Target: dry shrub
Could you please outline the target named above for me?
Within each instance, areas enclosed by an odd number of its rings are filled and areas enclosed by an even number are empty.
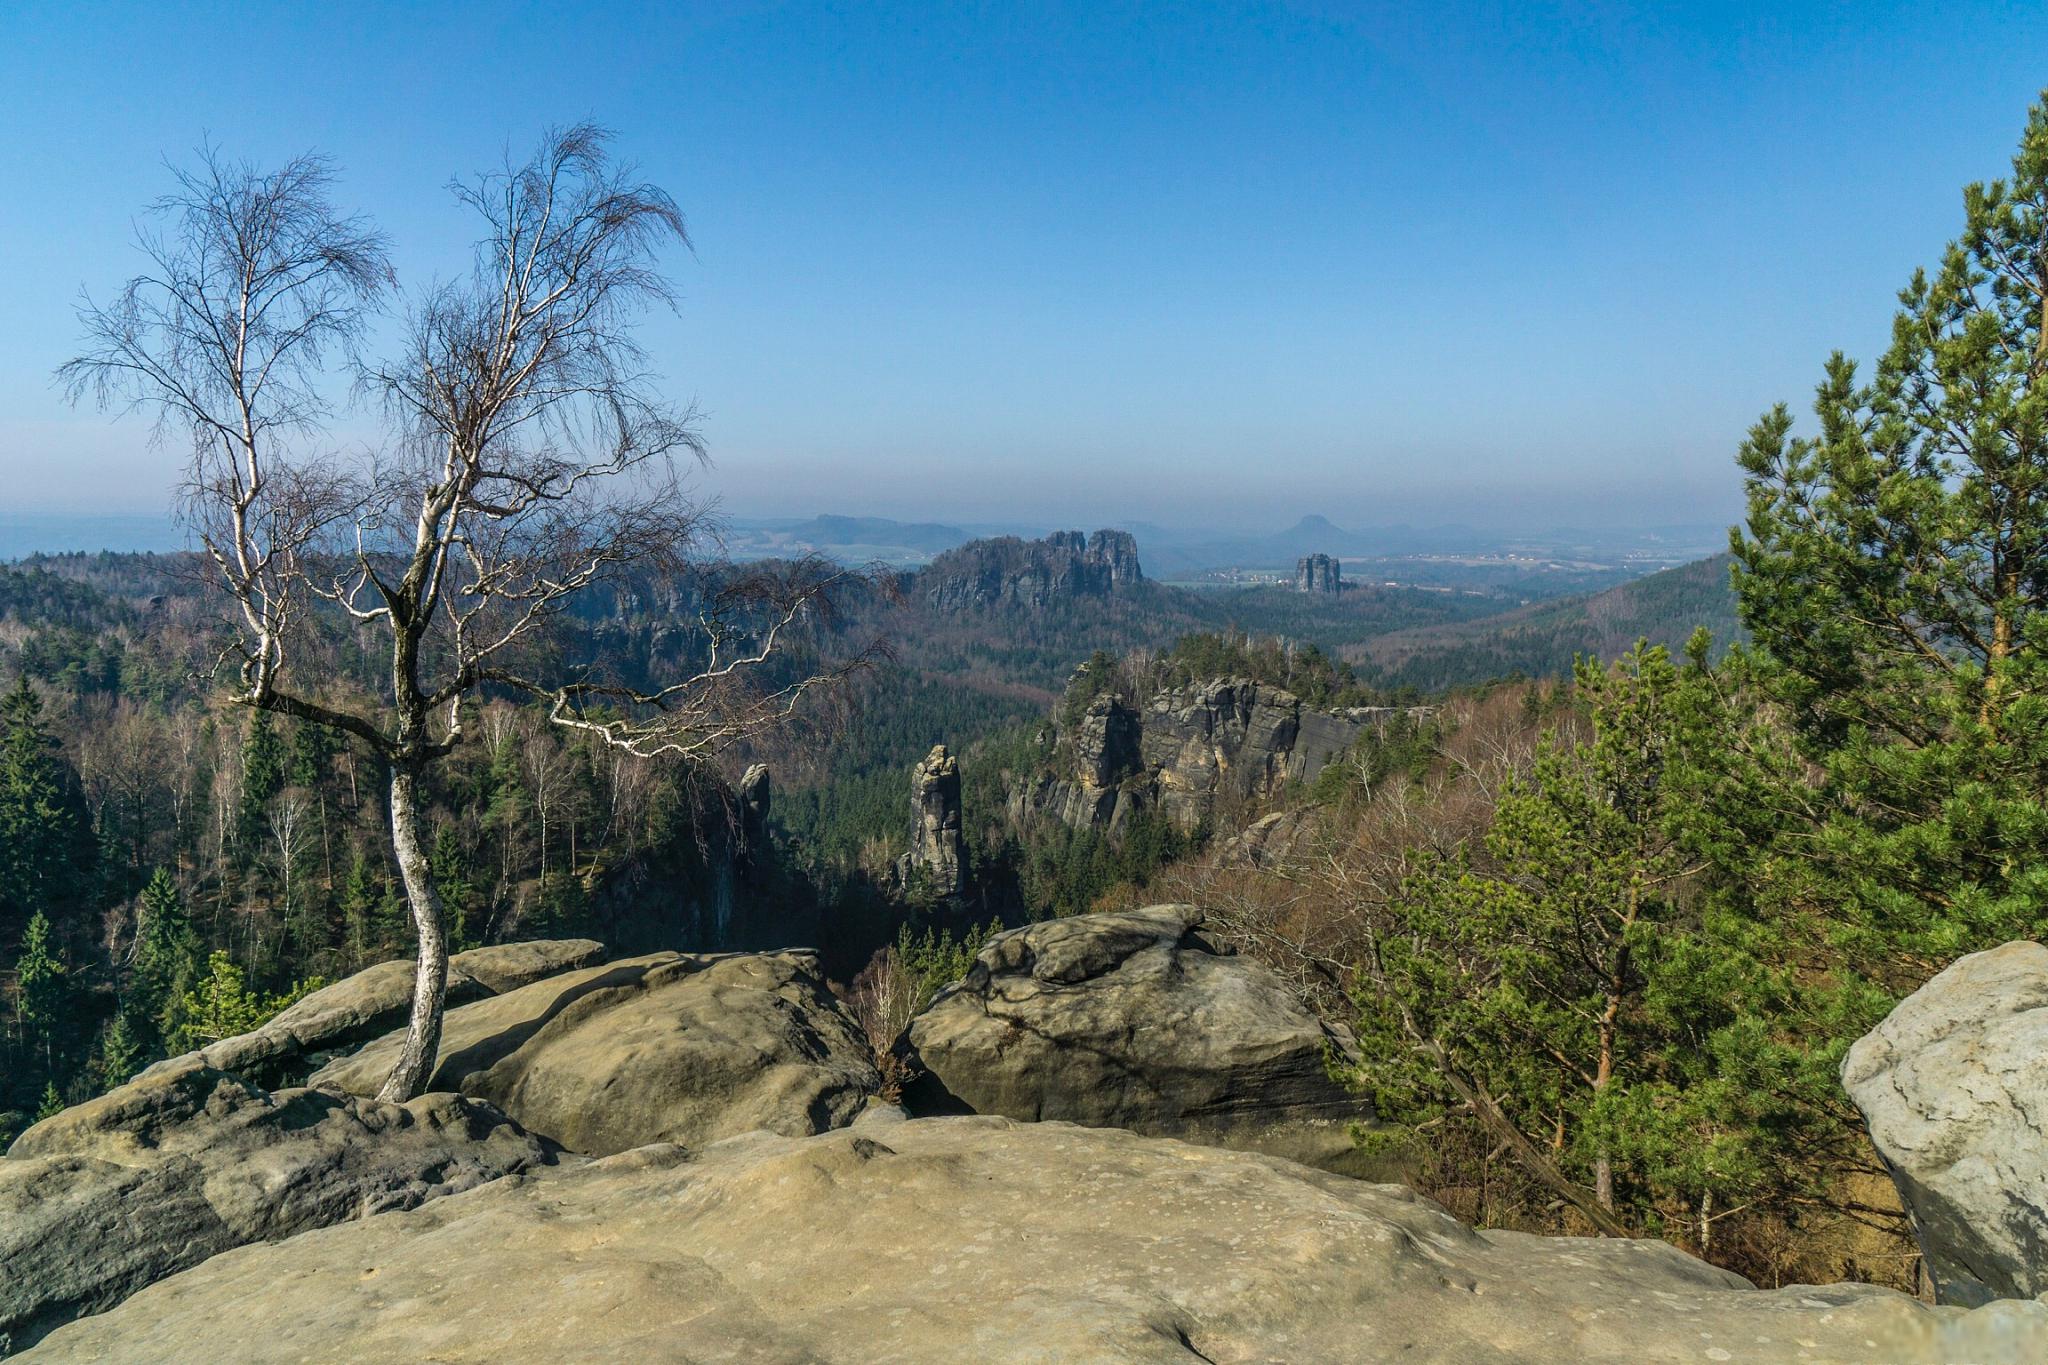
[[[1257,866],[1220,856],[1175,868],[1161,883],[1171,898],[1203,905],[1213,927],[1247,954],[1265,962],[1291,983],[1306,1003],[1333,1018],[1348,1013],[1346,994],[1359,963],[1369,962],[1389,904],[1403,883],[1425,860],[1463,847],[1477,852],[1504,784],[1532,763],[1544,725],[1573,725],[1570,715],[1542,717],[1538,686],[1498,687],[1479,697],[1454,699],[1439,713],[1444,734],[1438,759],[1420,780],[1401,773],[1319,817],[1311,817],[1288,848],[1268,853]]]
[[[880,1097],[891,1103],[899,1101],[910,1075],[908,1063],[896,1047],[917,1007],[917,985],[893,944],[879,949],[846,988],[843,999],[861,1031],[881,1078]]]

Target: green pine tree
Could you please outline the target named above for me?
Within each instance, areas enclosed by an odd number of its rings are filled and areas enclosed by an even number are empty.
[[[140,1066],[144,1055],[142,1046],[123,1013],[117,1013],[102,1035],[96,1068],[102,1090],[111,1090],[129,1080]]]
[[[1781,801],[1797,818],[1798,857],[1789,853],[1775,871],[1836,928],[1832,947],[1853,970],[1903,992],[1962,952],[2048,931],[2048,381],[2048,101],[2032,108],[2009,179],[1965,189],[1963,231],[1932,272],[1917,272],[1900,295],[1891,346],[1866,380],[1837,352],[1816,393],[1817,434],[1798,437],[1782,404],[1757,424],[1741,454],[1750,496],[1747,525],[1733,536],[1740,612],[1758,647],[1750,666],[1771,700],[1784,709],[1820,779]]]
[[[339,737],[327,727],[300,721],[293,728],[291,745],[284,769],[285,782],[294,787],[315,788],[326,778],[333,759],[342,747]]]
[[[16,1022],[23,1038],[40,1056],[46,1073],[54,1073],[59,1040],[69,1023],[70,997],[65,969],[52,948],[49,920],[39,911],[30,918],[24,934],[21,952],[16,964],[17,987]]]
[[[54,1080],[50,1080],[46,1085],[39,1102],[35,1117],[38,1122],[51,1118],[62,1112],[67,1106]]]
[[[263,838],[267,806],[285,786],[286,768],[286,751],[276,732],[274,719],[269,711],[257,710],[251,713],[241,754],[242,783],[236,817],[237,838],[246,858],[253,857]]]
[[[198,972],[200,945],[183,899],[169,871],[157,867],[139,898],[135,963],[125,1014],[132,1016],[137,1033],[156,1039],[167,1030],[166,1012],[181,999]]]
[[[63,916],[78,910],[92,880],[95,842],[88,815],[58,752],[58,743],[43,719],[41,698],[24,676],[0,700],[0,923],[16,922],[38,911]]]
[[[341,895],[341,909],[344,938],[343,948],[350,966],[357,970],[375,960],[378,932],[376,928],[380,891],[367,857],[359,849],[351,862]]]
[[[437,829],[429,861],[433,883],[442,900],[450,952],[462,951],[475,945],[469,939],[470,925],[473,921],[478,891],[470,872],[469,862],[453,826],[445,824]]]
[[[170,1046],[181,1051],[199,1048],[222,1039],[253,1031],[274,1015],[325,983],[318,977],[298,982],[281,995],[267,996],[246,987],[244,973],[226,952],[216,951],[209,956],[205,975],[180,999],[175,1010]]]
[[[1572,743],[1552,733],[1529,774],[1504,791],[1482,849],[1444,858],[1410,879],[1371,936],[1379,951],[1361,969],[1356,996],[1363,1061],[1352,1075],[1400,1135],[1478,1122],[1483,1145],[1509,1153],[1533,1179],[1607,1232],[1661,1231],[1690,1224],[1700,1245],[1710,1239],[1715,1207],[1789,1205],[1810,1193],[1793,1161],[1810,1127],[1828,1119],[1771,1073],[1797,1070],[1802,1055],[1775,1024],[1799,1005],[1798,985],[1765,954],[1757,926],[1705,893],[1706,845],[1718,831],[1700,812],[1718,777],[1712,756],[1735,724],[1701,642],[1683,670],[1659,647],[1639,646],[1608,670],[1582,663],[1575,688],[1592,736]]]

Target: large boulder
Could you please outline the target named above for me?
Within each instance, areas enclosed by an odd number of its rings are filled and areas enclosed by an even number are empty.
[[[141,1287],[226,1250],[429,1200],[556,1160],[553,1146],[523,1131],[487,1104],[439,1093],[398,1106],[302,1090],[267,1093],[234,1076],[190,1061],[59,1113],[27,1130],[0,1163],[0,1355],[26,1345],[66,1320],[110,1307]]]
[[[906,1098],[915,1112],[998,1114],[1021,1120],[1062,1120],[1267,1152],[1363,1174],[1350,1126],[1368,1116],[1360,1101],[1329,1075],[1328,1059],[1356,1057],[1349,1031],[1317,1019],[1265,966],[1222,952],[1200,932],[1202,913],[1192,906],[1164,905],[1129,912],[1086,915],[1034,924],[989,939],[963,980],[943,991],[910,1024],[907,1041],[918,1074]]]
[[[2016,942],[1959,959],[1902,1002],[1885,1021],[1853,1046],[1844,1059],[1843,1079],[1893,1177],[1916,1232],[1941,1301],[1969,1305],[2048,1293],[2048,946]]]
[[[526,1127],[578,1152],[601,1156],[656,1141],[695,1146],[758,1127],[787,1135],[809,1135],[850,1121],[880,1084],[869,1050],[823,981],[816,956],[805,950],[768,954],[691,955],[666,952],[568,972],[451,1010],[445,1017],[439,1059],[427,1086],[490,1100]],[[319,1070],[309,1083],[351,1094],[373,1095],[392,1067],[403,1033],[394,1032]]]
[[[552,1362],[564,1360],[775,1362],[1214,1362],[1660,1365],[1665,1362],[1809,1362],[1813,1365],[2038,1365],[2048,1305],[2012,1302],[1965,1313],[1863,1285],[1759,1291],[1662,1243],[1549,1238],[1469,1229],[1410,1191],[1334,1177],[1275,1159],[1075,1126],[958,1118],[912,1120],[794,1140],[755,1133],[694,1154],[658,1145],[559,1173],[509,1179],[422,1208],[228,1253],[53,1334],[28,1359],[277,1362]]]
[[[378,964],[306,996],[252,1032],[214,1042],[201,1049],[156,1064],[141,1074],[158,1075],[196,1063],[243,1076],[258,1085],[272,1087],[296,1084],[335,1053],[350,1050],[404,1023],[409,1011],[415,973],[413,959],[399,959]],[[446,1000],[454,1005],[513,990],[532,982],[592,963],[602,955],[602,945],[591,939],[533,941],[489,946],[451,956]]]

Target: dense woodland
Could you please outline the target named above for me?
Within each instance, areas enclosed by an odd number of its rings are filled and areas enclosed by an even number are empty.
[[[940,612],[918,598],[912,579],[853,586],[836,632],[889,639],[892,657],[807,713],[804,723],[735,752],[722,772],[635,758],[548,725],[535,708],[492,698],[431,789],[432,856],[456,948],[514,937],[587,933],[627,946],[690,933],[690,922],[636,903],[653,877],[669,888],[663,902],[713,898],[736,826],[729,780],[744,762],[766,761],[774,775],[772,874],[748,893],[781,897],[789,924],[811,928],[847,977],[903,927],[945,931],[1086,909],[1117,888],[1138,888],[1207,841],[1143,820],[1113,844],[1094,831],[1015,827],[1005,810],[1010,782],[1042,764],[1050,711],[1080,695],[1064,686],[1090,652],[1142,659],[1154,683],[1237,673],[1289,686],[1318,706],[1413,697],[1372,688],[1316,643],[1456,619],[1482,600],[1419,590],[1355,590],[1332,602],[1279,590],[1189,592],[1155,585],[1024,613]],[[375,755],[333,730],[228,704],[210,677],[222,605],[187,557],[75,553],[0,565],[0,675],[9,683],[7,789],[24,833],[0,912],[0,980],[10,982],[7,1088],[0,1105],[15,1130],[43,1108],[84,1098],[147,1060],[220,1036],[316,983],[410,951],[411,932],[386,830],[385,776]],[[939,741],[961,751],[972,904],[939,908],[908,903],[887,875],[907,836],[907,770]],[[703,586],[613,593],[567,622],[555,646],[633,676],[657,675],[684,645],[666,622],[712,590]],[[339,625],[322,634],[320,666],[340,689],[374,687],[375,656]],[[785,667],[800,670],[816,647],[803,645]]]

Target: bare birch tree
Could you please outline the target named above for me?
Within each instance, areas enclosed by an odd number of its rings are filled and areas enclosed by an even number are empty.
[[[361,346],[396,287],[383,237],[333,206],[329,164],[305,155],[268,174],[204,153],[139,237],[150,267],[108,304],[84,304],[85,351],[59,372],[73,397],[154,414],[160,435],[190,438],[185,515],[234,611],[234,637],[223,658],[239,703],[352,734],[388,766],[390,838],[418,935],[418,968],[405,1045],[380,1097],[404,1100],[421,1091],[437,1055],[448,963],[442,909],[430,874],[421,806],[422,777],[463,739],[466,702],[483,689],[541,704],[549,720],[631,753],[699,761],[783,721],[803,697],[867,662],[867,651],[805,673],[777,658],[824,612],[842,575],[811,564],[695,595],[702,645],[681,677],[651,685],[551,663],[544,637],[574,602],[633,576],[675,576],[705,540],[706,509],[687,494],[680,468],[703,454],[687,410],[664,401],[631,330],[646,310],[675,302],[658,255],[688,240],[675,202],[609,158],[604,131],[581,125],[547,135],[532,158],[452,187],[482,228],[469,274],[416,294],[395,317],[399,342],[384,360],[364,361]],[[308,626],[323,613],[380,635],[388,651],[388,697],[353,700],[307,670]],[[341,458],[328,432],[342,375],[383,414],[382,439],[360,458]]]

